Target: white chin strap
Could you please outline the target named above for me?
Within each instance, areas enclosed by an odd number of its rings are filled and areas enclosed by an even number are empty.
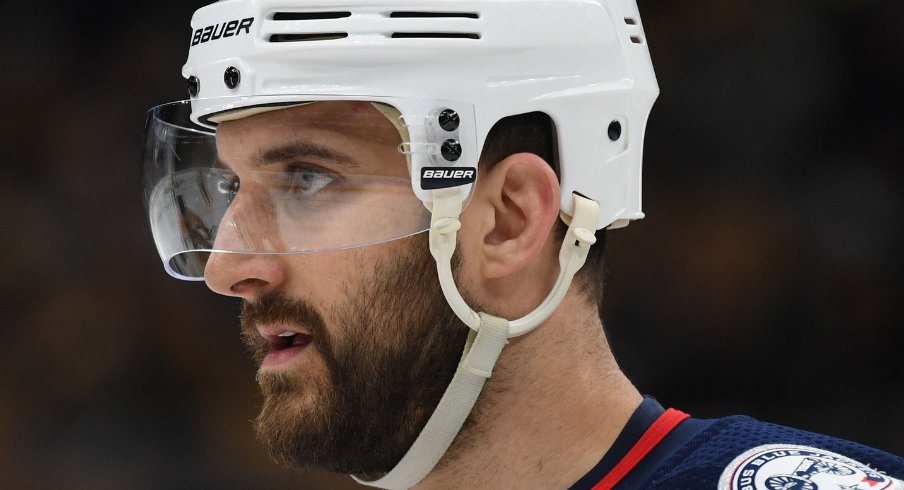
[[[434,196],[430,234],[430,250],[436,262],[441,286],[448,303],[459,318],[472,329],[468,337],[461,361],[450,384],[427,423],[409,450],[391,471],[377,480],[367,481],[352,477],[360,484],[392,490],[408,489],[419,483],[431,472],[450,446],[470,413],[507,340],[531,331],[549,318],[563,299],[575,274],[585,262],[590,247],[595,241],[594,231],[598,223],[599,207],[596,202],[574,193],[575,210],[559,253],[560,271],[556,282],[550,293],[536,309],[522,318],[512,321],[473,311],[463,299],[454,281],[451,265],[451,261],[456,245],[456,235],[461,226],[459,216],[462,210],[462,199],[457,188],[434,191]]]

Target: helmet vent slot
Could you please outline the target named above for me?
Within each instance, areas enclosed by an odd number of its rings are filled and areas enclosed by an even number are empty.
[[[348,37],[347,33],[296,33],[292,34],[275,34],[270,36],[269,41],[274,43],[281,42],[292,42],[315,41],[324,41],[342,39]]]
[[[633,43],[638,44],[643,44],[643,41],[641,37],[637,36],[631,36],[630,38]]]
[[[630,25],[637,25],[637,23],[635,19],[630,17],[625,17],[624,20],[625,24]]]
[[[480,34],[476,33],[454,33],[432,32],[394,32],[391,37],[397,39],[415,38],[426,39],[480,39]]]
[[[479,13],[467,12],[429,12],[407,11],[390,12],[390,18],[458,18],[479,19]]]
[[[352,16],[350,11],[338,11],[336,12],[277,12],[273,14],[272,19],[276,21],[293,21],[316,20],[338,19]]]

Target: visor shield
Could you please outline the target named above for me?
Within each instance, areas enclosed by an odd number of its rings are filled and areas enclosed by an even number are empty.
[[[155,243],[167,271],[177,278],[202,281],[207,260],[211,253],[307,253],[353,248],[386,242],[429,230],[431,214],[412,189],[411,160],[424,157],[408,150],[414,146],[431,147],[431,142],[412,141],[405,119],[395,107],[376,101],[326,101],[248,106],[223,113],[217,118],[199,119],[188,101],[164,105],[151,110],[147,120],[143,180],[145,202]]]

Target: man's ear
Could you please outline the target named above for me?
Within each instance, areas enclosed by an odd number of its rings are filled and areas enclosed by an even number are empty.
[[[482,210],[478,211],[484,220],[481,227],[482,241],[480,245],[482,252],[481,274],[488,279],[500,278],[522,271],[539,255],[547,240],[558,215],[560,203],[560,191],[558,179],[549,164],[537,155],[526,153],[517,153],[495,164],[478,188],[476,197]]]

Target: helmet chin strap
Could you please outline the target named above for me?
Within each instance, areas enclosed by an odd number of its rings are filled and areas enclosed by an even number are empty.
[[[457,232],[461,226],[459,219],[462,209],[462,196],[457,188],[434,191],[431,227],[429,233],[431,253],[436,261],[441,287],[450,306],[459,318],[472,329],[468,337],[460,364],[440,402],[416,440],[396,466],[387,474],[376,480],[368,481],[352,476],[360,484],[394,490],[408,489],[420,482],[431,472],[450,446],[470,413],[508,338],[519,336],[531,331],[549,318],[564,298],[575,274],[585,262],[590,247],[595,241],[594,231],[598,223],[599,209],[598,203],[574,193],[575,211],[559,252],[560,271],[556,282],[549,294],[539,306],[526,316],[512,321],[473,311],[463,299],[454,281],[451,265],[451,261],[456,245]],[[568,223],[568,216],[561,216]]]

